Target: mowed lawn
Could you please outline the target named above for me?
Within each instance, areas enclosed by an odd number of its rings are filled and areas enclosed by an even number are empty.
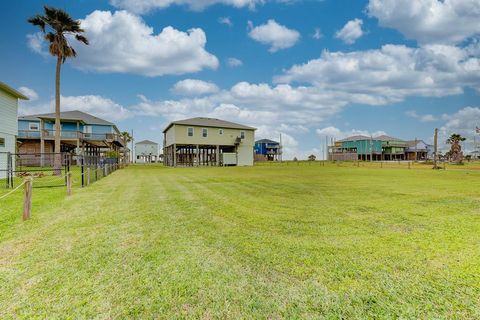
[[[261,166],[249,168],[164,168],[160,166],[134,166],[118,171],[87,188],[75,188],[73,197],[65,197],[63,189],[34,189],[34,210],[30,221],[22,223],[19,200],[0,201],[0,318],[123,319],[127,318],[256,319],[364,319],[369,318],[480,319],[480,171],[386,169],[348,166],[301,165]]]

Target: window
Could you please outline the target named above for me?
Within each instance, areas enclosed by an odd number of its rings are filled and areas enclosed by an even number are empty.
[[[194,135],[194,129],[193,127],[189,127],[188,129],[187,127],[187,134],[190,138],[191,137]]]
[[[1,138],[0,136],[0,147],[5,147],[5,138]]]
[[[223,129],[219,129],[219,135],[223,135],[224,132]]]
[[[241,131],[240,133],[240,137],[241,139],[245,139],[245,131]]]
[[[32,123],[29,123],[29,130],[34,131],[39,131],[39,124],[34,122],[30,122]]]
[[[202,137],[207,137],[208,135],[208,129],[206,128],[202,128]]]

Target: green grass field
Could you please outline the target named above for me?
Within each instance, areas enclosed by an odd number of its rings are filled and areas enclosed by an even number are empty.
[[[479,319],[480,313],[480,170],[414,170],[346,165],[303,165],[266,165],[249,168],[164,168],[160,166],[133,166],[116,172],[84,189],[76,188],[72,197],[65,197],[65,189],[34,189],[32,220],[21,223],[20,192],[0,202],[0,318],[124,319],[129,318],[254,319],[364,319],[368,318],[439,319]]]

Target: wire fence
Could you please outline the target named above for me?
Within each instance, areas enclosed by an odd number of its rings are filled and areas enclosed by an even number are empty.
[[[300,168],[309,167],[332,167],[355,168],[402,169],[433,169],[433,161],[355,161],[327,161],[323,160],[315,161],[302,160],[296,161],[290,160],[288,161],[258,161],[253,165],[261,167],[296,167]],[[466,161],[461,165],[450,163],[446,161],[439,161],[436,166],[440,169],[445,169],[480,170],[480,161]]]
[[[98,181],[107,175],[123,166],[116,158],[108,158],[98,155],[80,155],[69,153],[24,153],[20,154],[8,153],[0,153],[0,188],[11,189],[16,188],[27,177],[32,177],[35,181],[33,188],[52,187],[62,187],[67,185],[67,173],[71,173],[76,185],[83,187],[91,183]]]
[[[55,191],[45,190],[31,191],[35,188],[50,188],[66,190],[66,194],[70,195],[75,187],[86,187],[127,165],[114,158],[107,158],[100,156],[87,156],[71,154],[22,154],[0,153],[0,222],[9,220],[9,224],[13,223],[13,214],[23,206],[22,216],[24,221],[30,218],[32,207],[32,198],[46,196],[55,198],[62,195]]]

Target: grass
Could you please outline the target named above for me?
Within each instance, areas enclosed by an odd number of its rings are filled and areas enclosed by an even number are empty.
[[[275,319],[342,318],[354,319],[377,318],[480,318],[480,196],[480,170],[429,170],[381,169],[369,166],[337,165],[303,165],[267,165],[248,168],[165,168],[158,166],[134,166],[116,172],[84,189],[76,188],[73,196],[66,198],[63,189],[35,189],[33,218],[24,224],[20,220],[19,195],[0,203],[0,318],[166,318],[214,319],[265,318]]]

